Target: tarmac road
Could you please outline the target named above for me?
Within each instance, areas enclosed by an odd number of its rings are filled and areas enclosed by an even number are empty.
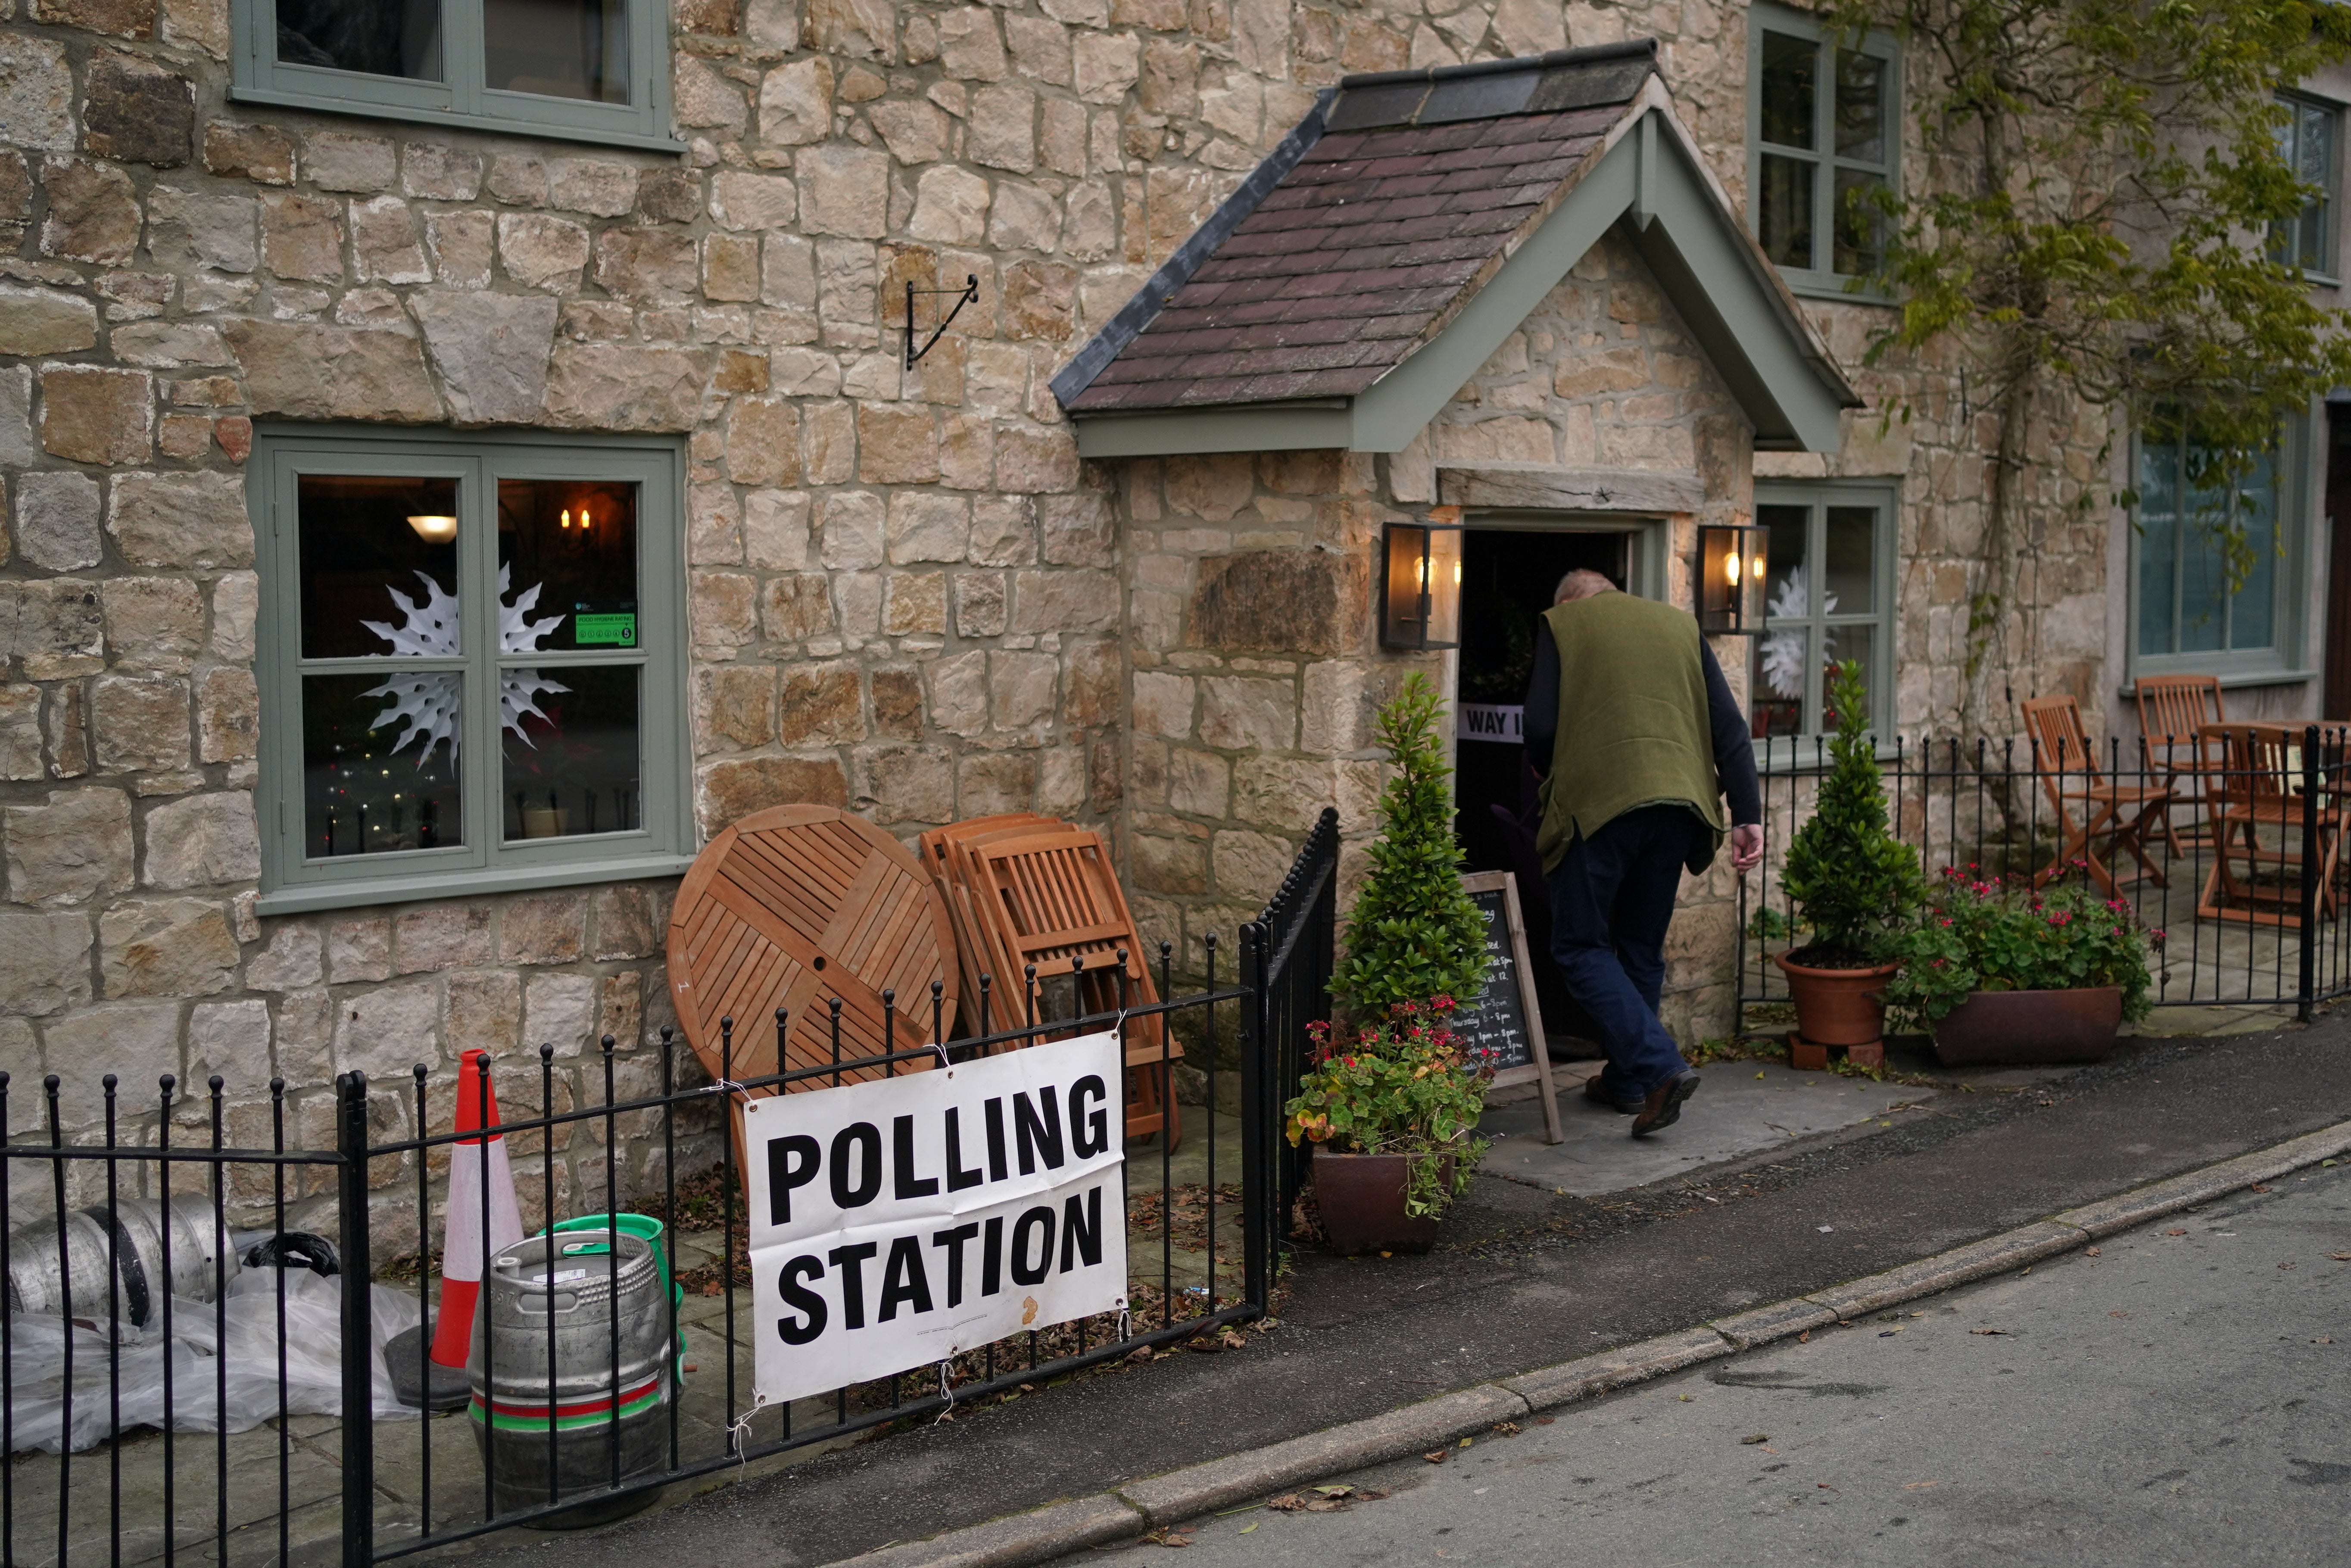
[[[651,1553],[707,1568],[804,1568],[1279,1441],[1489,1379],[1515,1375],[1894,1266],[2096,1199],[2351,1118],[2351,1013],[2271,1034],[2128,1042],[2109,1063],[2022,1091],[1930,1094],[1919,1108],[1751,1161],[1592,1200],[1484,1178],[1451,1216],[1437,1253],[1355,1263],[1301,1251],[1280,1328],[1230,1355],[1177,1355],[830,1454],[697,1497],[682,1486],[669,1505],[598,1532],[485,1540],[475,1556],[521,1568],[637,1568]]]
[[[2351,1496],[2351,1172],[2336,1168],[2283,1179],[2271,1196],[2241,1196],[1993,1281],[1678,1376],[1450,1452],[1441,1466],[1415,1459],[1332,1480],[1390,1494],[1327,1512],[1247,1510],[1171,1532],[1192,1542],[1183,1568],[1576,1561],[1647,1568],[1690,1564],[2338,1564],[2351,1559],[2344,1531]],[[1062,1559],[1064,1565],[1102,1561],[1096,1550]]]

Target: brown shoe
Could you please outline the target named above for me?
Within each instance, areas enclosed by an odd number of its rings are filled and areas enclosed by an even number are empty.
[[[1640,1100],[1621,1100],[1605,1091],[1602,1084],[1601,1075],[1595,1074],[1584,1081],[1583,1087],[1583,1097],[1589,1102],[1624,1115],[1635,1115],[1644,1107]]]
[[[1642,1137],[1673,1124],[1678,1117],[1682,1106],[1699,1087],[1699,1075],[1693,1070],[1686,1070],[1648,1094],[1632,1126],[1631,1133],[1634,1137]]]

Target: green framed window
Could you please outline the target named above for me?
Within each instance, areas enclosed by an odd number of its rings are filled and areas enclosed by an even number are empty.
[[[1836,722],[1826,707],[1824,673],[1829,663],[1858,660],[1869,695],[1871,725],[1882,735],[1890,732],[1894,648],[1893,601],[1898,491],[1892,484],[1839,483],[1799,485],[1757,483],[1755,520],[1770,530],[1765,564],[1765,613],[1761,634],[1753,638],[1749,697],[1750,732],[1758,742],[1785,742],[1828,733]]]
[[[2131,662],[2134,672],[2250,675],[2289,670],[2297,661],[2300,618],[2296,594],[2305,547],[2301,467],[2305,448],[2304,419],[2287,421],[2275,445],[2241,463],[2223,461],[2223,454],[2181,430],[2143,429],[2133,444],[2135,504],[2131,542]],[[2241,582],[2231,585],[2226,538],[2233,532],[2242,536],[2245,568]]]
[[[1897,186],[1900,157],[1899,57],[1894,41],[1874,34],[1862,41],[1840,40],[1813,17],[1760,4],[1749,14],[1749,210],[1756,237],[1793,289],[1848,295],[1847,280],[1870,275],[1881,262],[1881,216],[1872,204],[1873,192]]]
[[[274,912],[669,874],[688,865],[692,842],[683,663],[682,454],[674,442],[602,435],[593,446],[542,438],[274,428],[257,433],[247,478],[263,578],[256,666],[262,698],[263,912]]]
[[[2300,213],[2292,220],[2277,224],[2273,231],[2273,251],[2280,261],[2321,279],[2334,276],[2335,270],[2334,191],[2335,187],[2339,111],[2333,106],[2297,97],[2282,99],[2284,117],[2278,130],[2281,155],[2300,182],[2310,189]]]
[[[668,7],[657,0],[231,0],[234,45],[232,97],[239,100],[668,151],[683,146],[669,134]]]

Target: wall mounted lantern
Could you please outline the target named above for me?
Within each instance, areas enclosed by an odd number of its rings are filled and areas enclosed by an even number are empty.
[[[1423,522],[1386,524],[1384,547],[1384,578],[1382,601],[1381,642],[1387,648],[1423,650],[1458,647],[1464,529],[1458,506],[1433,508]]]
[[[1769,545],[1769,527],[1750,524],[1746,525],[1702,525],[1698,529],[1699,565],[1696,613],[1702,631],[1710,635],[1758,635],[1762,630],[1764,579]]]

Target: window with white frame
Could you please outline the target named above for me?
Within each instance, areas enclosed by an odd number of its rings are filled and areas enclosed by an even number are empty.
[[[2302,421],[2289,420],[2276,445],[2258,453],[2231,455],[2176,428],[2144,430],[2136,441],[2132,587],[2133,667],[2141,672],[2228,673],[2285,668],[2294,662],[2294,565],[2299,547],[2297,469]]]
[[[2335,269],[2333,192],[2335,188],[2338,112],[2334,107],[2296,97],[2282,101],[2283,115],[2278,132],[2281,156],[2299,182],[2309,188],[2301,210],[2294,219],[2277,224],[2273,230],[2273,250],[2280,261],[2313,275],[2331,275]]]
[[[673,151],[682,146],[669,135],[668,7],[655,0],[232,0],[235,41],[233,96],[237,99]]]
[[[1853,484],[1791,485],[1757,484],[1755,521],[1769,529],[1765,572],[1765,613],[1761,635],[1754,638],[1749,702],[1751,734],[1760,740],[1820,735],[1834,730],[1836,717],[1827,709],[1825,671],[1831,663],[1858,661],[1871,705],[1870,721],[1882,733],[1887,727],[1892,664],[1892,571],[1896,493],[1891,486]]]
[[[265,910],[277,911],[675,872],[691,846],[682,663],[684,631],[678,527],[681,455],[672,443],[602,436],[592,447],[526,436],[453,438],[274,430],[257,436],[248,482],[264,573],[258,664],[261,689]]]
[[[1793,286],[1845,292],[1844,280],[1869,275],[1881,262],[1881,215],[1875,193],[1894,187],[1899,175],[1898,59],[1893,41],[1874,35],[1858,42],[1839,38],[1813,17],[1759,5],[1750,16],[1749,180],[1750,221],[1760,243]]]

